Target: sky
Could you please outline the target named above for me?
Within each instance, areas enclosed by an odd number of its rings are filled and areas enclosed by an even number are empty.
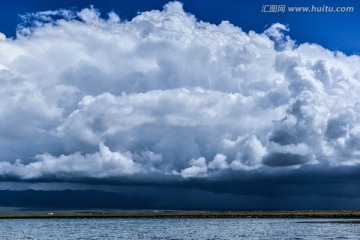
[[[358,43],[360,40],[360,33],[356,30],[360,21],[359,9],[360,5],[359,1],[355,0],[286,0],[282,1],[278,0],[264,0],[258,1],[244,0],[240,1],[236,0],[204,0],[198,1],[184,0],[184,10],[193,14],[199,20],[215,24],[219,24],[221,21],[226,20],[241,28],[246,32],[252,30],[258,33],[262,32],[271,25],[278,22],[289,26],[292,38],[301,43],[307,42],[319,44],[333,51],[341,51],[349,55],[360,53],[360,48]],[[130,20],[140,12],[152,10],[161,10],[165,4],[170,1],[164,0],[152,0],[148,1],[140,0],[66,0],[58,1],[36,0],[27,1],[21,0],[7,1],[1,0],[0,5],[1,12],[0,19],[0,28],[2,33],[9,37],[15,37],[16,33],[16,26],[22,22],[20,15],[28,13],[48,10],[67,9],[80,10],[92,5],[98,9],[104,17],[108,12],[113,11],[124,20]],[[314,6],[319,7],[354,7],[354,12],[331,12],[295,13],[287,11],[274,13],[268,12],[261,12],[263,5],[284,5],[287,7],[310,7]]]
[[[358,209],[360,158],[360,89],[359,24],[358,3],[354,1],[265,1],[182,1],[16,1],[10,3],[0,1],[0,158],[0,195],[5,196],[0,204],[7,207],[9,203],[31,206],[35,203],[7,199],[39,199],[37,207],[65,207],[53,199],[73,194],[67,206],[76,207],[91,195],[102,196],[88,206],[145,209],[231,210],[292,209]],[[308,7],[314,5],[322,7],[354,7],[354,12],[292,13],[288,7]],[[268,12],[271,6],[285,6],[284,12]]]

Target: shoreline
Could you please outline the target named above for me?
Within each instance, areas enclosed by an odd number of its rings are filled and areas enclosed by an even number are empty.
[[[225,211],[209,212],[201,211],[197,212],[193,211],[168,211],[150,212],[146,211],[124,212],[100,212],[96,211],[92,212],[55,213],[51,212],[45,213],[32,213],[0,214],[0,219],[73,219],[96,218],[102,218],[137,219],[141,218],[148,219],[170,219],[189,218],[187,219],[196,218],[228,218],[226,219],[235,218],[283,218],[302,219],[306,218],[321,219],[359,219],[360,224],[360,210],[327,211],[309,210],[304,211],[235,211],[237,212]]]

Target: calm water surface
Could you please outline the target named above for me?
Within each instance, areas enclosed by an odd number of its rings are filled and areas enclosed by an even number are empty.
[[[360,225],[356,224],[322,223],[298,223],[315,220],[293,219],[47,219],[25,220],[18,219],[14,220],[0,220],[0,237],[2,240],[27,239],[197,239],[303,239],[360,239]]]

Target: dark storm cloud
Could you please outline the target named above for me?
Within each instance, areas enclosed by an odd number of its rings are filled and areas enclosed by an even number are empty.
[[[279,197],[295,199],[299,196],[309,197],[315,195],[323,199],[335,196],[351,199],[360,196],[356,187],[360,163],[360,104],[358,96],[360,89],[360,58],[332,52],[318,45],[305,43],[297,46],[287,34],[290,27],[276,23],[263,33],[246,32],[226,21],[216,25],[203,22],[183,10],[179,1],[166,4],[163,11],[153,11],[141,13],[130,21],[121,21],[114,12],[104,19],[96,9],[91,8],[76,12],[64,10],[43,12],[25,15],[23,24],[19,25],[17,39],[8,39],[0,34],[0,171],[1,180],[32,183],[51,182],[98,185],[107,184],[112,190],[120,186],[140,188],[152,187],[177,192],[195,191],[200,205],[200,196],[212,196],[216,203],[224,193],[224,199],[251,199],[264,203],[256,197],[264,196],[268,199]],[[154,199],[162,199],[162,190],[157,190]]]

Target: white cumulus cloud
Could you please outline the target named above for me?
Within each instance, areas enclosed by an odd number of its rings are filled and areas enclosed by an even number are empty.
[[[103,178],[127,176],[142,177],[160,175],[187,178],[210,178],[223,171],[251,171],[276,168],[291,169],[307,166],[326,164],[335,168],[339,166],[357,166],[360,162],[360,68],[360,56],[350,56],[328,50],[319,45],[306,43],[297,45],[289,36],[289,27],[277,23],[263,33],[246,32],[226,21],[216,25],[204,22],[185,12],[180,2],[170,2],[160,11],[143,12],[129,21],[122,21],[114,12],[102,19],[98,10],[90,7],[79,12],[65,10],[41,12],[22,16],[23,24],[19,25],[16,39],[11,39],[0,33],[0,175],[25,179],[38,179],[52,177],[68,179],[85,178]]]

